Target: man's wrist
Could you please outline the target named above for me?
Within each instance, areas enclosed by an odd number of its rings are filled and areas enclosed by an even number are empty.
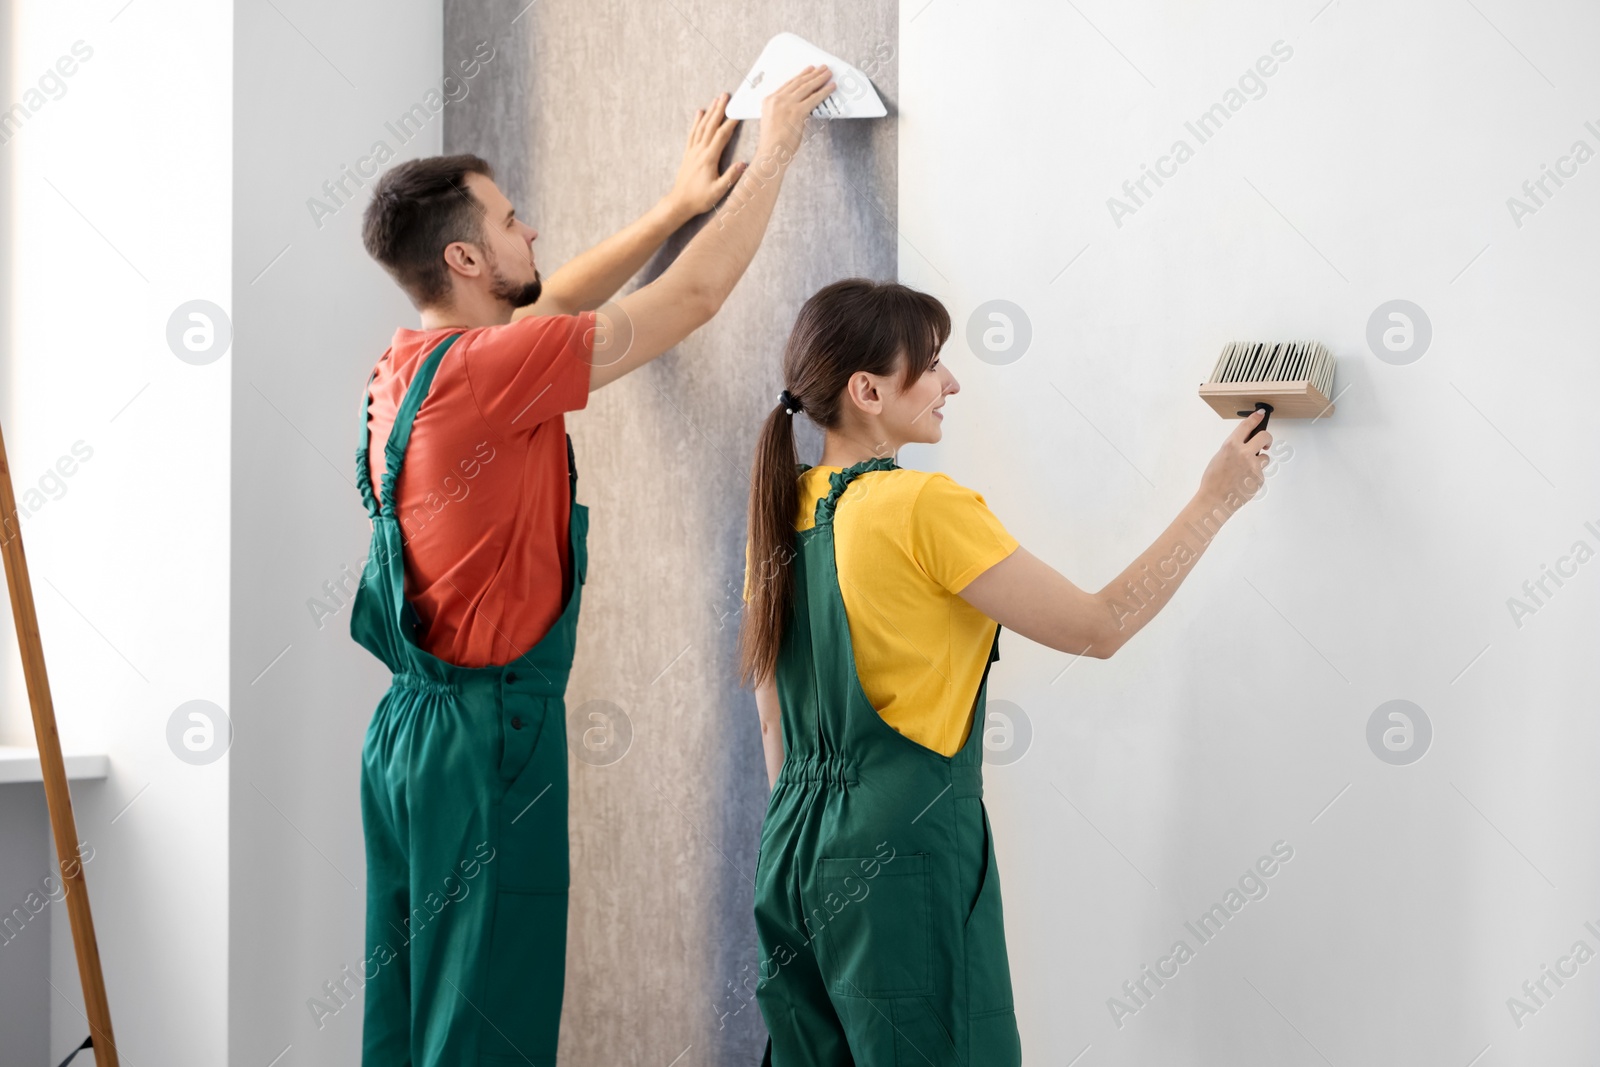
[[[776,137],[770,141],[764,140],[758,143],[749,164],[747,173],[763,184],[776,180],[780,180],[795,157],[797,149],[784,138]]]

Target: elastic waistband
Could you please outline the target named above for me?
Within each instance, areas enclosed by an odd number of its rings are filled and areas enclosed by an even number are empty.
[[[851,786],[860,782],[860,761],[854,757],[805,755],[797,758],[791,755],[785,762],[777,778],[777,783],[814,783],[826,786]],[[968,764],[963,763],[949,765],[950,789],[955,798],[981,797],[983,793],[982,769],[979,763]]]
[[[455,693],[459,690],[455,684],[428,678],[422,675],[407,673],[398,673],[393,675],[391,683],[393,687],[415,689],[425,692],[440,693]]]
[[[853,785],[859,781],[859,762],[853,758],[839,757],[809,757],[795,758],[786,758],[776,781],[789,783],[810,782],[836,786]]]
[[[418,690],[424,692],[456,695],[465,698],[498,694],[559,698],[565,695],[569,675],[568,671],[555,672],[546,667],[542,672],[526,665],[513,664],[483,668],[461,668],[450,677],[443,679],[409,671],[393,673],[391,681],[393,687]]]

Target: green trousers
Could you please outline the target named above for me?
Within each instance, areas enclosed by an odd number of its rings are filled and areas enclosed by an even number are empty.
[[[999,876],[982,797],[982,740],[988,665],[973,702],[973,727],[963,748],[950,758],[910,740],[885,723],[860,688],[836,567],[832,518],[847,487],[861,472],[895,468],[891,459],[873,459],[832,474],[830,492],[818,501],[815,526],[797,534],[793,608],[783,636],[776,673],[785,754],[763,825],[756,875],[755,916],[761,956],[756,996],[770,1036],[766,1063],[775,1067],[968,1067],[1015,1067],[1021,1060],[1004,936]],[[998,627],[988,664],[998,659]]]
[[[573,501],[569,525],[575,582],[561,617],[535,646],[506,665],[463,669],[420,649],[415,611],[404,597],[403,534],[391,507],[416,411],[426,397],[439,362],[459,333],[432,350],[409,386],[388,439],[381,497],[373,493],[367,459],[365,396],[356,478],[373,524],[371,551],[351,611],[351,636],[391,668],[392,681],[371,719],[362,751],[360,791],[367,865],[367,905],[362,1066],[372,1067],[554,1067],[563,992],[569,879],[567,762],[564,696],[571,666],[586,562],[587,508]],[[569,478],[577,484],[569,440]]]

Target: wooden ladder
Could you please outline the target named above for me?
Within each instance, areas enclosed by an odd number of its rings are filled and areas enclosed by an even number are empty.
[[[88,894],[78,853],[78,841],[68,780],[65,770],[24,551],[10,470],[0,433],[0,541],[26,681],[54,841],[69,917],[90,1031],[88,1039],[66,1059],[70,1061],[81,1048],[92,1047],[97,1067],[119,1067]]]

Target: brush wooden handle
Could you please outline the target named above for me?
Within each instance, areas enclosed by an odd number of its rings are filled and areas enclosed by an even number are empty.
[[[1253,403],[1266,401],[1280,418],[1314,418],[1332,414],[1334,410],[1332,401],[1308,381],[1264,381],[1260,382],[1208,382],[1199,386],[1199,394],[1218,414],[1226,418],[1238,417],[1240,413],[1247,415],[1253,412]]]

